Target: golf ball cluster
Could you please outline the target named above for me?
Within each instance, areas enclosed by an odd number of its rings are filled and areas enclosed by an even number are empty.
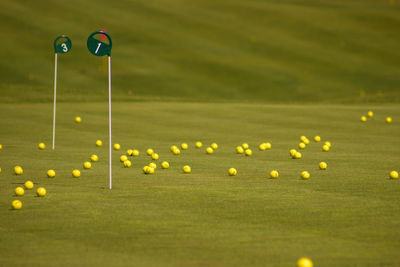
[[[367,121],[372,119],[374,116],[374,112],[371,110],[369,110],[366,115],[362,115],[360,118],[360,121],[363,122],[367,122]],[[385,118],[385,122],[389,124],[392,123],[392,117],[388,116]]]
[[[22,197],[25,195],[26,191],[32,190],[35,186],[33,182],[31,180],[27,180],[23,185],[24,186],[17,186],[14,190],[14,195],[18,197]],[[14,210],[18,210],[22,209],[23,205],[22,201],[18,199],[16,199],[11,202],[11,208]],[[44,197],[47,193],[46,189],[43,187],[38,187],[36,191],[36,195],[39,197]],[[22,171],[22,167],[18,166],[15,167],[19,167],[17,170],[21,169]]]

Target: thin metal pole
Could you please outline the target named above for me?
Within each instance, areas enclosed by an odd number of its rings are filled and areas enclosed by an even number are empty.
[[[55,53],[55,65],[54,82],[54,98],[53,115],[53,132],[52,145],[52,149],[55,150],[55,132],[56,114],[56,97],[57,79],[57,53]]]
[[[111,117],[112,111],[111,92],[112,92],[111,81],[111,56],[108,56],[108,68],[109,96],[109,185],[110,191],[112,188],[112,115]]]

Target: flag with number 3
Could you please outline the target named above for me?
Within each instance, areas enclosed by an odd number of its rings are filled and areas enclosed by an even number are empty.
[[[67,53],[71,50],[72,46],[72,44],[71,40],[68,36],[64,35],[60,35],[62,36],[59,36],[55,39],[54,44],[55,53]]]

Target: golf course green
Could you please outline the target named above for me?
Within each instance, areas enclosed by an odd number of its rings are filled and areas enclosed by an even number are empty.
[[[121,151],[113,151],[114,187],[108,190],[107,103],[89,103],[79,105],[64,103],[59,105],[56,150],[51,151],[51,104],[4,104],[0,106],[2,126],[0,130],[3,148],[0,152],[0,212],[2,220],[0,231],[0,263],[5,266],[20,265],[59,265],[140,266],[227,266],[270,265],[294,266],[299,257],[308,256],[318,265],[394,265],[399,262],[400,229],[399,180],[389,179],[390,170],[399,170],[400,125],[395,121],[390,124],[385,123],[385,116],[400,117],[400,110],[395,106],[374,107],[375,115],[363,124],[358,118],[367,112],[365,107],[356,106],[296,105],[177,103],[163,103],[159,102],[135,103],[116,102],[114,106],[114,142],[121,145]],[[32,180],[36,187],[44,186],[48,194],[42,198],[36,197],[35,190],[26,190],[23,197],[14,196],[13,189],[27,180]],[[142,167],[154,161],[144,151],[151,147],[160,155],[154,175],[144,175]],[[310,144],[302,151],[302,159],[291,159],[289,149],[297,148],[301,134],[310,138]],[[132,168],[124,168],[119,158],[129,147],[140,150],[140,157],[130,157]],[[254,155],[236,154],[235,148],[245,142],[249,143]],[[179,145],[185,141],[190,148],[174,156],[170,151],[170,145]],[[89,170],[84,170],[82,165],[94,153],[100,157]],[[220,146],[213,154],[207,155],[204,149],[214,141]],[[23,203],[22,210],[11,210],[11,202],[19,198]],[[271,150],[259,151],[258,144],[269,141],[272,145]],[[19,177],[12,172],[15,165],[21,165],[25,172]],[[333,145],[328,153],[321,150],[324,141],[330,141]],[[281,176],[277,179],[270,179],[269,172],[275,168]],[[312,175],[308,180],[301,179],[300,174],[305,169]],[[72,178],[72,169],[81,169],[81,178]],[[184,175],[182,168],[185,164],[191,166],[193,172]],[[46,172],[49,168],[56,171],[56,178],[48,178]],[[159,163],[164,160],[170,163],[170,169],[161,169]],[[324,160],[328,165],[327,170],[319,170],[318,163]],[[228,170],[233,166],[239,173],[235,176],[228,176]],[[48,145],[45,150],[38,150],[39,141]],[[193,146],[198,139],[204,143],[200,149]],[[83,123],[76,124],[73,118],[79,114]],[[94,145],[98,138],[106,143],[101,147]],[[321,135],[322,142],[313,141],[314,135]]]
[[[308,257],[317,266],[398,266],[400,262],[400,179],[390,179],[391,171],[400,172],[400,15],[400,0],[184,0],[148,1],[142,0],[34,1],[16,0],[3,2],[0,11],[0,76],[0,266],[294,266],[301,257]],[[112,57],[113,143],[121,146],[121,150],[113,150],[113,189],[109,190],[107,58],[91,56],[86,46],[88,35],[103,28],[113,39]],[[54,53],[53,40],[63,33],[72,39],[72,51],[58,56],[56,143],[52,151]],[[127,156],[133,165],[127,169],[119,159],[130,149],[139,149],[140,156]],[[236,147],[249,143],[253,155],[237,154]],[[188,149],[175,156],[169,148],[174,145],[180,148],[182,143],[188,143]],[[142,169],[153,161],[157,165],[154,174],[145,174]],[[95,154],[100,159],[87,169],[82,166]],[[303,150],[299,148],[300,136],[306,136],[310,142]],[[145,151],[150,147],[161,157],[154,161]],[[301,159],[293,159],[289,153],[292,148],[302,153]],[[271,148],[261,152],[259,144],[271,142]],[[211,155],[205,149],[215,142],[218,146]],[[40,186],[46,189],[46,195],[38,197],[36,191]],[[25,188],[23,197],[14,194],[17,187]],[[327,140],[332,144],[328,152],[321,149]],[[310,179],[301,179],[302,171],[309,171]],[[14,200],[21,200],[22,208],[11,206]],[[33,181],[34,188],[26,189],[25,181]],[[23,174],[16,175],[15,166],[22,166]],[[48,178],[47,170],[55,170],[55,178]],[[72,170],[80,170],[80,178],[73,177]],[[237,175],[228,175],[229,168],[237,169]],[[164,160],[171,166],[167,169],[160,168]],[[195,141],[202,141],[203,147],[195,148]],[[325,170],[319,168],[321,162],[328,164]],[[185,165],[190,166],[190,174],[183,171]],[[314,141],[315,136],[321,136],[321,142]],[[75,123],[76,115],[83,120]],[[95,146],[98,139],[104,145]]]

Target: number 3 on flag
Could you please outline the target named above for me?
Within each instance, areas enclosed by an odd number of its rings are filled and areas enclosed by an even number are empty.
[[[68,36],[64,35],[60,35],[55,39],[54,44],[55,53],[67,53],[71,50],[72,44],[71,40]]]
[[[101,31],[98,31],[94,32],[88,37],[87,44],[88,49],[93,55],[98,56],[102,56],[106,55],[111,56],[112,41],[110,36],[106,33]],[[106,41],[108,42],[104,42],[100,40],[102,36],[105,36],[107,40]]]

